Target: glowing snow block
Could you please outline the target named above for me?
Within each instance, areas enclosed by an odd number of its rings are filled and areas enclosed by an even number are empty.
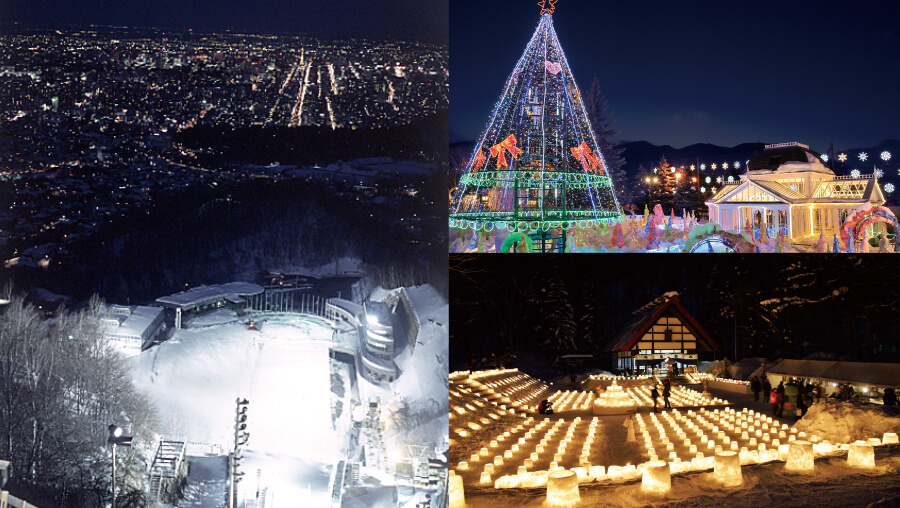
[[[486,464],[484,468],[484,472],[491,474],[494,472],[494,464],[489,463],[487,464]]]
[[[730,445],[730,450],[733,451],[738,451],[739,449],[739,447],[738,442],[734,441],[732,441]]]
[[[521,465],[517,467],[517,474],[522,474],[527,472],[527,467],[523,465]]]
[[[641,487],[641,491],[646,494],[665,494],[671,490],[671,471],[668,464],[662,461],[651,461],[644,465]]]
[[[503,457],[501,456],[495,456],[494,459],[493,464],[496,466],[502,466],[504,463]]]
[[[878,446],[882,444],[881,440],[878,438],[870,438],[867,440],[868,444],[869,444],[873,446]]]
[[[539,460],[539,454],[536,452],[532,452],[530,455],[530,459],[533,461]]]
[[[805,473],[810,473],[814,471],[814,456],[812,443],[801,440],[796,440],[786,446],[789,446],[786,459],[785,469],[789,471]]]
[[[595,479],[605,476],[605,466],[590,466],[588,469],[588,474],[590,478]]]
[[[585,467],[575,467],[570,470],[575,473],[578,478],[579,483],[586,482],[589,480],[588,469]]]
[[[483,447],[480,451],[479,454],[484,457],[486,457],[490,454],[489,453],[488,449]]]
[[[480,483],[483,484],[491,484],[491,473],[487,471],[485,471],[481,473]]]
[[[547,481],[547,493],[545,506],[556,507],[573,507],[577,505],[580,500],[578,485],[578,478],[575,472],[567,470],[552,471],[548,476]]]
[[[516,475],[510,475],[508,476],[503,476],[497,479],[494,483],[494,489],[504,489],[517,488],[519,485],[519,477]]]
[[[468,463],[465,461],[460,461],[457,468],[464,471],[469,469],[468,467]]]
[[[450,508],[465,508],[465,501],[463,481],[461,476],[451,475],[449,478],[449,504]]]
[[[461,437],[466,437],[468,436],[468,432],[464,429],[458,428],[454,431]]]
[[[739,454],[733,451],[723,451],[716,453],[715,457],[714,472],[714,479],[719,483],[725,487],[734,487],[743,485],[743,478],[741,472],[741,466]]]
[[[558,453],[556,454],[555,454],[553,458],[553,462],[562,462],[562,455]]]
[[[533,460],[529,458],[530,459],[525,459],[523,463],[526,468],[530,468],[533,467]]]
[[[895,444],[899,442],[897,433],[889,432],[885,433],[884,433],[882,441],[885,444]]]
[[[875,459],[873,446],[862,441],[851,444],[848,452],[847,463],[848,466],[859,468],[870,469],[875,467]]]

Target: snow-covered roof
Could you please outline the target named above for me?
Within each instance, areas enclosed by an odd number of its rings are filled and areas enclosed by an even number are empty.
[[[181,307],[189,307],[194,306],[206,301],[221,298],[226,300],[255,295],[263,293],[264,289],[260,285],[244,282],[233,282],[220,285],[201,286],[171,295],[161,297],[156,299],[156,303],[164,306]]]
[[[761,174],[777,172],[813,172],[834,175],[833,171],[824,165],[817,154],[813,152],[805,145],[798,143],[782,143],[775,145],[767,145],[766,149],[757,153],[748,161],[747,168],[750,174]]]
[[[769,373],[785,376],[807,378],[818,378],[849,383],[857,383],[883,387],[900,387],[900,364],[812,360],[783,360],[770,370]]]
[[[105,331],[108,335],[121,336],[135,336],[140,337],[153,323],[163,313],[164,309],[160,307],[140,306],[129,307],[130,312],[128,314],[117,312],[110,317],[118,321],[118,326],[106,324]],[[108,319],[103,321],[108,323]]]

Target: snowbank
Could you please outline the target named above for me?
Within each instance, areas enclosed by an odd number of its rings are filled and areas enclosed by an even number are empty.
[[[832,442],[843,443],[851,443],[857,440],[864,440],[875,437],[880,439],[885,432],[900,432],[900,407],[891,407],[862,402],[827,399],[822,403],[813,405],[809,410],[795,426],[800,430],[817,435]]]

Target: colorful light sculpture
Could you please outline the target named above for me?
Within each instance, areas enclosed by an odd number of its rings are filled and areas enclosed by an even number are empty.
[[[543,8],[540,22],[505,85],[501,96],[462,176],[450,206],[450,226],[454,228],[482,230],[506,229],[517,232],[525,232],[592,227],[616,222],[623,217],[603,155],[600,151],[590,124],[582,97],[552,24],[552,8]]]

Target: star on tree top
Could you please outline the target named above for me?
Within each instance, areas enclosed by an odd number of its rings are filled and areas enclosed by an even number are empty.
[[[552,15],[555,9],[555,5],[558,0],[549,0],[549,7],[547,6],[548,0],[541,0],[538,4],[541,8],[541,15],[546,14],[550,14]]]

